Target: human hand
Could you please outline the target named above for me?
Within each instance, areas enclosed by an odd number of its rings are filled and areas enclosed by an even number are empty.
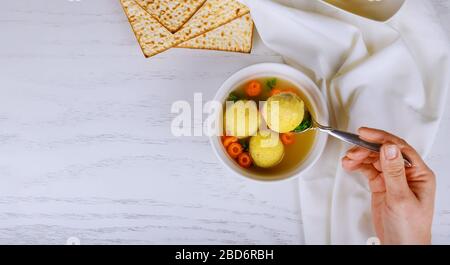
[[[342,164],[345,170],[352,172],[360,172],[368,178],[370,189],[372,193],[372,215],[376,233],[383,244],[431,244],[431,230],[434,206],[436,183],[434,174],[428,167],[417,152],[406,142],[398,137],[383,131],[364,127],[359,129],[359,137],[370,142],[382,144],[381,152],[377,153],[358,147],[351,148],[342,160]],[[410,168],[405,168],[402,153],[408,157],[414,165]]]

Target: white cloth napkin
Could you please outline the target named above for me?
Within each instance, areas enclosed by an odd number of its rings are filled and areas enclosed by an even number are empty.
[[[341,129],[355,132],[361,125],[380,128],[401,136],[414,146],[421,154],[426,155],[434,140],[447,97],[450,73],[448,41],[435,18],[434,10],[426,0],[408,0],[402,10],[387,24],[371,21],[333,9],[318,1],[306,0],[290,1],[260,0],[240,0],[249,7],[257,29],[264,43],[270,48],[284,57],[286,62],[306,72],[318,84],[328,101],[331,114],[331,124]],[[370,214],[370,194],[365,177],[358,174],[350,174],[343,171],[339,161],[348,146],[331,138],[324,155],[315,167],[301,177],[300,184],[300,201],[306,244],[366,244],[369,237],[375,236]]]

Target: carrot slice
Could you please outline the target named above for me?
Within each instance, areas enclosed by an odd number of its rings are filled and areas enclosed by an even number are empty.
[[[286,90],[285,88],[283,92],[290,92],[295,94],[298,95],[298,91],[294,88],[287,88]]]
[[[283,92],[281,89],[272,89],[270,93],[271,97],[272,96],[279,94]]]
[[[248,168],[252,165],[252,161],[250,155],[247,153],[243,153],[239,155],[237,160],[238,160],[239,165],[243,167],[244,168]]]
[[[251,81],[247,86],[245,90],[247,95],[251,97],[255,97],[260,95],[262,90],[262,86],[261,85],[258,81],[254,80],[256,81]]]
[[[280,138],[281,138],[282,143],[286,145],[290,145],[294,143],[295,143],[295,134],[291,132],[287,132],[289,133],[285,133],[281,134]]]
[[[225,136],[223,140],[223,144],[226,149],[230,144],[238,141],[238,138],[233,136]]]
[[[243,148],[241,144],[240,143],[234,142],[229,145],[227,149],[228,154],[234,159],[238,157],[243,151]]]
[[[297,89],[296,89],[292,87],[284,89],[284,92],[291,92],[295,94],[297,94]]]

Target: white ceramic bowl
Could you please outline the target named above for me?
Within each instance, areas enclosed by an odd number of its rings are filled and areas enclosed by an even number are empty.
[[[383,22],[387,22],[398,13],[406,1],[407,0],[319,0],[335,8],[341,9],[353,14],[370,19],[376,21]]]
[[[327,105],[320,91],[313,81],[300,71],[284,64],[268,63],[263,63],[250,66],[238,71],[225,81],[216,94],[214,100],[222,103],[225,102],[231,92],[238,86],[244,82],[257,78],[264,77],[277,77],[289,81],[298,87],[308,99],[317,117],[317,121],[322,124],[329,124]],[[308,156],[301,164],[289,171],[283,172],[278,175],[274,175],[269,178],[241,168],[235,161],[229,158],[222,144],[219,136],[213,136],[209,138],[214,151],[218,158],[225,166],[237,175],[255,180],[270,181],[289,179],[299,176],[303,172],[310,168],[318,160],[322,153],[326,144],[327,138],[327,134],[318,132],[312,148]],[[221,113],[219,113],[216,119],[222,120]]]

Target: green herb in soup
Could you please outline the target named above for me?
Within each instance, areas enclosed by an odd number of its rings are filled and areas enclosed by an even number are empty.
[[[299,133],[304,131],[312,127],[312,118],[310,113],[308,112],[310,111],[306,111],[303,120],[299,126],[295,128],[294,132]]]
[[[239,100],[239,97],[234,93],[230,93],[228,98],[227,101],[231,101],[235,102]]]
[[[270,90],[274,89],[277,83],[277,79],[275,78],[270,78],[272,79],[268,79],[266,82],[266,85],[269,89]]]
[[[308,99],[297,86],[286,80],[276,77],[269,77],[250,80],[241,84],[232,91],[227,99],[228,103],[224,104],[224,135],[221,140],[230,158],[236,161],[241,167],[265,177],[269,177],[287,172],[297,167],[306,159],[314,144],[316,133],[313,129],[300,134],[294,133],[302,131],[311,126],[311,116],[315,115]],[[272,120],[268,117],[277,117],[277,115],[271,116],[271,113],[278,114],[278,120]],[[276,108],[271,107],[270,102],[275,104]],[[273,124],[278,124],[278,128]],[[305,111],[307,109],[313,112]]]

